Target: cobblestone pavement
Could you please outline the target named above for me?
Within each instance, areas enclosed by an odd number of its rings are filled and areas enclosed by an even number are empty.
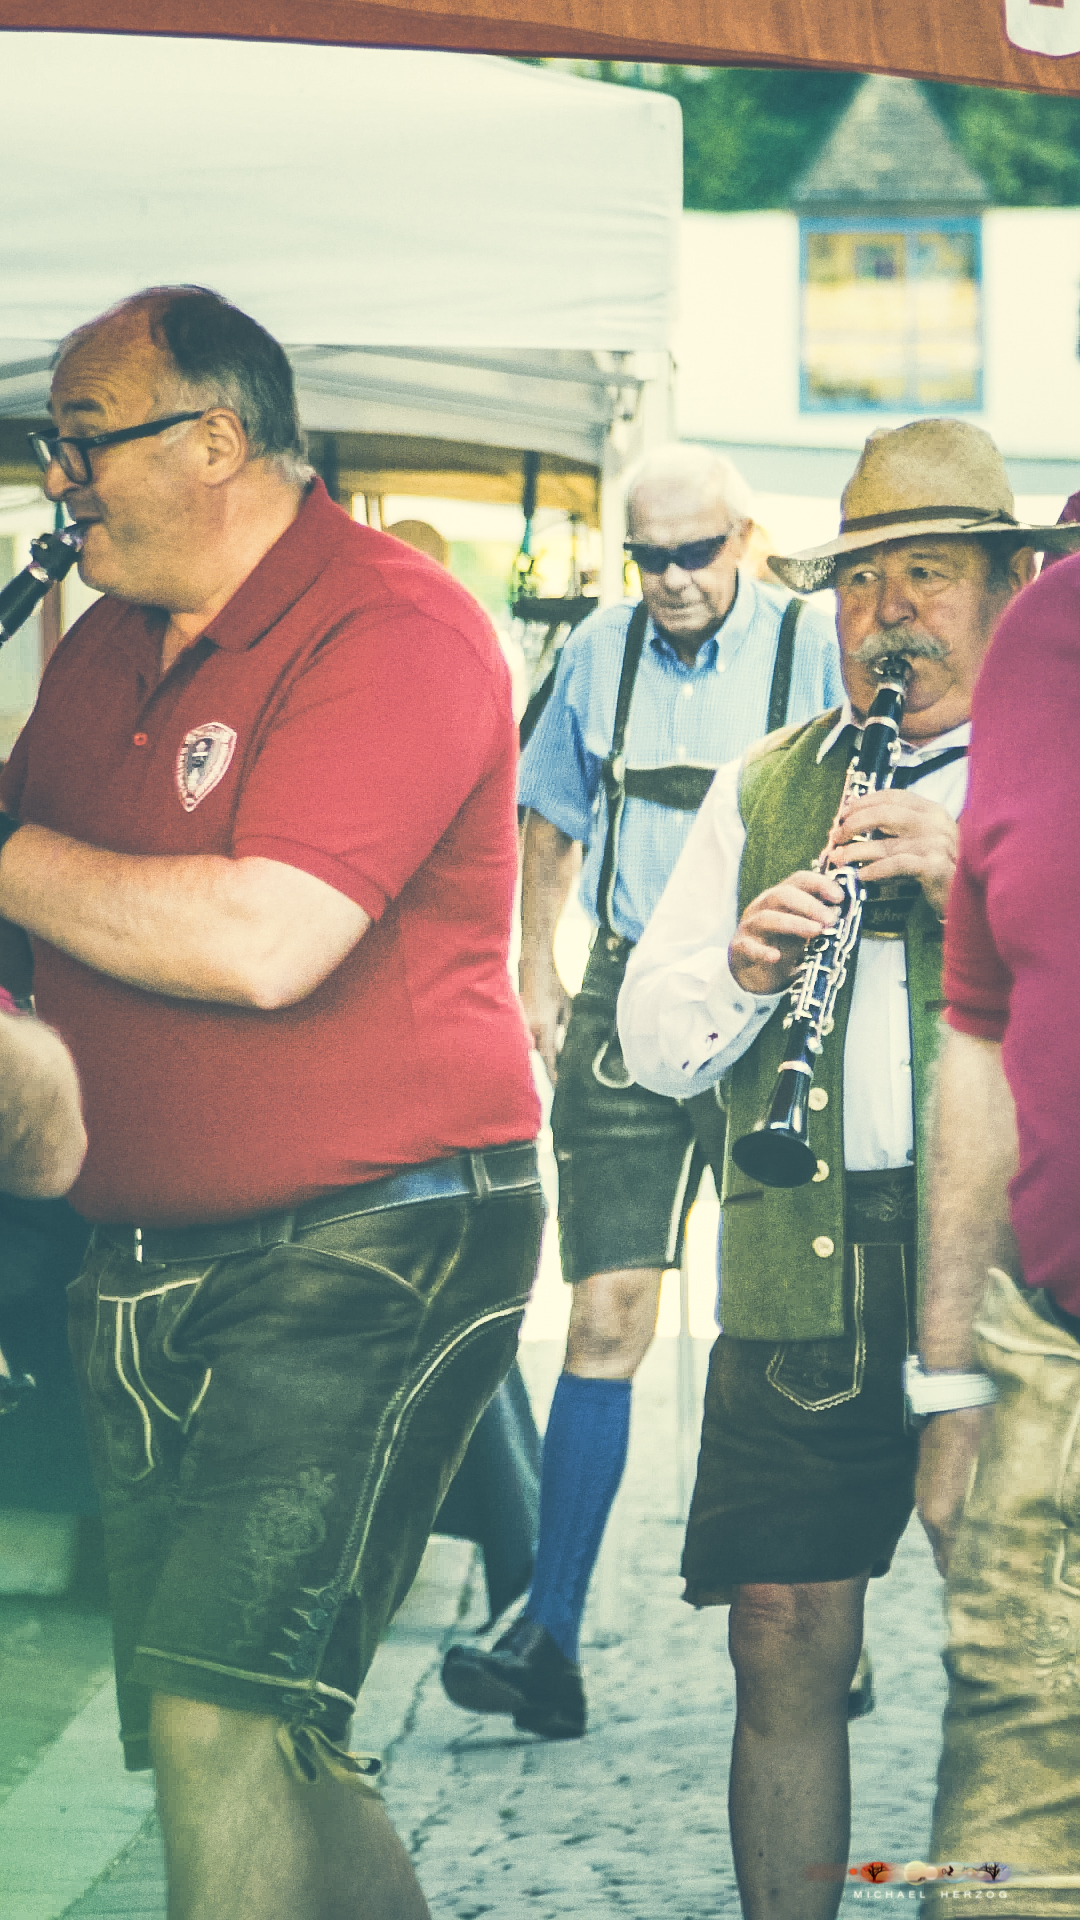
[[[435,1920],[547,1920],[559,1916],[692,1920],[739,1915],[724,1816],[734,1692],[725,1647],[726,1609],[694,1614],[680,1599],[674,1406],[676,1341],[657,1341],[636,1387],[630,1461],[590,1601],[584,1640],[591,1730],[584,1741],[552,1745],[515,1733],[509,1721],[466,1715],[445,1700],[437,1675],[471,1550],[445,1542],[441,1589],[430,1580],[377,1658],[355,1727],[356,1745],[384,1752],[386,1803],[413,1853]],[[45,1722],[31,1729],[26,1761],[0,1770],[0,1912],[5,1920],[164,1920],[162,1850],[145,1777],[124,1776],[112,1737],[115,1720],[108,1689],[101,1689],[102,1621],[94,1617],[71,1664],[71,1715],[67,1730],[50,1695]],[[871,1586],[869,1639],[875,1667],[878,1710],[853,1730],[855,1817],[852,1859],[925,1857],[943,1691],[939,1662],[940,1598],[929,1553],[915,1528],[903,1542],[892,1576]],[[522,1348],[525,1371],[542,1420],[562,1355],[557,1342],[534,1342]],[[28,1670],[35,1633],[25,1605],[8,1648]],[[706,1342],[694,1343],[699,1388],[705,1372]]]
[[[727,1766],[734,1709],[732,1676],[726,1653],[726,1608],[695,1613],[682,1602],[677,1569],[682,1531],[675,1518],[673,1403],[675,1342],[658,1342],[637,1381],[629,1469],[613,1523],[612,1554],[586,1618],[584,1647],[591,1729],[583,1743],[550,1744],[514,1732],[510,1722],[464,1714],[445,1700],[433,1665],[417,1688],[403,1734],[388,1753],[387,1801],[396,1825],[407,1837],[436,1920],[554,1920],[554,1916],[633,1916],[633,1920],[702,1920],[740,1914],[726,1831]],[[868,1639],[874,1660],[878,1708],[852,1730],[854,1799],[853,1860],[925,1858],[944,1686],[939,1663],[940,1591],[928,1549],[914,1527],[903,1542],[892,1576],[871,1586]],[[557,1352],[526,1348],[524,1365],[541,1412],[553,1386]],[[703,1342],[696,1361],[704,1374]]]

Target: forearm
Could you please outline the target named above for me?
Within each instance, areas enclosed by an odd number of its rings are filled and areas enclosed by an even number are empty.
[[[554,970],[553,945],[555,929],[576,877],[580,854],[580,846],[542,816],[530,809],[525,824],[522,875],[522,932],[520,971],[522,992],[527,998],[531,984]]]
[[[204,1001],[268,1008],[292,1003],[310,993],[329,970],[326,944],[316,941],[304,912],[313,889],[312,915],[327,894],[340,904],[328,953],[334,966],[369,924],[361,909],[308,875],[261,859],[234,860],[214,855],[169,858],[120,854],[90,846],[29,824],[9,839],[0,855],[0,915],[97,971],[148,991]]]
[[[1000,1044],[946,1029],[939,1065],[932,1162],[934,1168],[927,1292],[922,1314],[919,1347],[926,1368],[969,1370],[973,1364],[972,1323],[984,1290],[989,1266],[1018,1271],[1017,1251],[1009,1219],[1007,1186],[1018,1164],[1015,1110],[1002,1065]]]
[[[649,930],[631,957],[619,1002],[618,1021],[626,1064],[636,1080],[652,1090],[677,1099],[689,1099],[713,1086],[754,1042],[777,1004],[777,996],[758,996],[740,989],[729,970],[724,932],[712,942],[674,954],[663,952],[662,941],[652,941]]]
[[[0,1015],[0,1188],[22,1196],[55,1197],[67,1191],[79,1172],[86,1146],[76,1071],[65,1046],[52,1031],[29,1017]]]

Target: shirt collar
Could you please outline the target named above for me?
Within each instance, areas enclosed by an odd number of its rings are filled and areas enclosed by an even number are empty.
[[[340,509],[332,503],[322,480],[317,478],[307,487],[295,518],[199,637],[230,653],[243,651],[256,644],[309,589],[335,552],[346,520]]]
[[[966,722],[930,739],[914,743],[901,740],[900,763],[920,762],[954,746],[969,745],[971,736],[971,722]],[[855,726],[849,698],[845,697],[836,721],[819,748],[816,758],[817,764],[821,764],[837,742],[846,727]]]

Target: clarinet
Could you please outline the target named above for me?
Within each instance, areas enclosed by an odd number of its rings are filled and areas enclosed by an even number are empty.
[[[732,1144],[732,1159],[743,1173],[769,1187],[792,1188],[807,1184],[816,1173],[817,1159],[807,1140],[809,1096],[817,1057],[834,1023],[834,1009],[859,937],[867,889],[855,866],[830,864],[842,818],[856,800],[890,786],[899,749],[899,729],[912,667],[901,653],[884,658],[873,669],[881,683],[870,709],[855,753],[849,765],[840,804],[825,847],[814,865],[837,883],[843,895],[834,924],[811,940],[789,988],[790,1005],[782,1026],[792,1037],[780,1067],[775,1095],[768,1113],[756,1128]]]
[[[75,564],[85,537],[85,531],[75,524],[57,532],[45,533],[31,542],[31,561],[0,593],[0,646],[9,639],[25,622],[54,584],[62,580]]]

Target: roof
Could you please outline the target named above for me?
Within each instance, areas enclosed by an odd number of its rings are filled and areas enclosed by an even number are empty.
[[[682,202],[680,109],[673,99],[484,57],[425,51],[30,32],[1,36],[5,106],[0,121],[0,176],[18,185],[0,201],[0,338],[19,347],[5,359],[31,360],[25,342],[53,341],[139,287],[188,281],[213,287],[251,312],[289,347],[632,352],[666,351],[674,312]],[[46,74],[49,123],[65,130],[62,142],[43,137],[39,87]]]
[[[864,211],[962,213],[977,212],[990,198],[986,184],[960,152],[919,84],[911,79],[873,75],[865,80],[819,153],[791,190],[791,205],[802,214]]]

